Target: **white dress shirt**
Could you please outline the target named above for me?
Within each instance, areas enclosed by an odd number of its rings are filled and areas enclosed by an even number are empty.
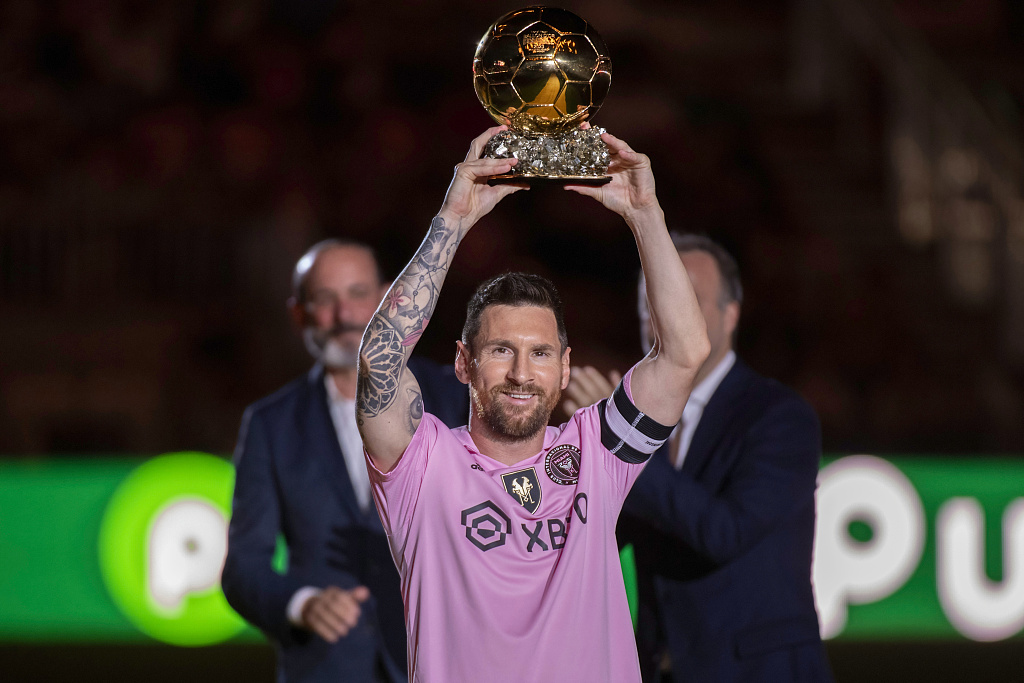
[[[355,400],[341,396],[329,374],[325,374],[325,379],[328,395],[330,412],[340,447],[346,463],[348,473],[361,511],[366,512],[371,504],[371,488],[361,440],[356,421]]]
[[[363,445],[357,427],[355,411],[355,400],[342,397],[329,374],[325,374],[324,379],[328,397],[328,405],[338,441],[360,509],[366,513],[371,503],[371,489],[363,453]],[[321,588],[306,586],[297,591],[289,601],[286,610],[289,621],[296,626],[302,626],[302,611],[307,601],[321,592]]]
[[[692,390],[684,409],[681,419],[670,437],[669,444],[677,444],[676,453],[670,453],[672,463],[677,469],[681,469],[704,409],[710,399],[724,378],[735,363],[736,355],[734,351],[730,350],[707,376]]]

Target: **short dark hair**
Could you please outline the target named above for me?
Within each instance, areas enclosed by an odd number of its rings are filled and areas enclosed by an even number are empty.
[[[692,234],[687,234],[671,231],[671,239],[678,252],[682,253],[701,251],[710,255],[715,261],[721,277],[721,288],[719,306],[723,308],[728,304],[732,302],[742,305],[743,291],[739,269],[736,261],[726,249],[706,235]]]
[[[383,274],[374,249],[370,245],[360,241],[348,238],[329,238],[312,245],[297,262],[292,274],[292,295],[298,303],[304,304],[307,298],[306,283],[308,274],[319,255],[324,252],[336,248],[354,248],[361,249],[367,252],[373,260],[378,283],[384,283]]]
[[[535,306],[550,309],[555,317],[560,345],[563,353],[568,346],[567,334],[564,319],[563,303],[554,284],[542,276],[518,272],[510,272],[491,278],[480,285],[469,301],[467,308],[467,314],[462,333],[462,343],[472,350],[472,342],[480,331],[482,313],[487,307],[495,305],[522,306]]]

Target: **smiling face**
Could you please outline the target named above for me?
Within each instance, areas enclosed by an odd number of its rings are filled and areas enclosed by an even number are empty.
[[[301,295],[303,300],[292,303],[293,314],[303,331],[303,338],[310,353],[330,369],[355,368],[362,334],[380,301],[383,291],[373,254],[361,247],[345,245],[328,248],[318,254],[304,277]]]
[[[541,434],[569,379],[569,348],[562,352],[554,313],[550,309],[536,306],[493,305],[485,308],[480,317],[480,328],[469,348],[459,341],[456,368],[459,379],[470,385],[471,407],[470,430],[480,430],[488,437],[498,442],[511,443],[528,440]]]

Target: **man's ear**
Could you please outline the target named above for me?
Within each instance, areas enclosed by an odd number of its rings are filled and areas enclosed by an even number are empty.
[[[305,311],[303,307],[295,297],[289,297],[286,304],[288,309],[289,315],[297,329],[302,330],[305,326]]]
[[[724,312],[723,319],[727,339],[733,339],[740,315],[740,304],[735,301],[731,301],[726,307]]]
[[[456,347],[457,349],[454,366],[457,378],[464,384],[470,385],[471,380],[469,366],[471,362],[471,356],[468,349],[460,340],[456,340]]]
[[[567,347],[562,356],[562,374],[561,389],[564,390],[567,388],[570,378],[571,367],[570,358],[571,347]]]
[[[383,281],[380,286],[379,295],[378,299],[382,302],[394,281]]]

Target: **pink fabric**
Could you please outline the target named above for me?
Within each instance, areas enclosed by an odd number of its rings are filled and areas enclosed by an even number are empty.
[[[382,474],[369,464],[375,499],[402,579],[408,633],[410,678],[413,683],[561,681],[627,683],[641,679],[614,533],[622,502],[643,466],[621,462],[600,444],[600,404],[582,409],[560,428],[548,427],[542,452],[509,468],[478,452],[466,428],[450,430],[431,414],[426,414],[401,460],[389,474]],[[501,476],[533,468],[537,506],[533,514],[506,488]],[[548,452],[566,454],[565,444],[577,447],[581,453],[577,483],[568,482],[563,469],[552,476],[545,469]],[[522,484],[526,472],[510,478]]]

